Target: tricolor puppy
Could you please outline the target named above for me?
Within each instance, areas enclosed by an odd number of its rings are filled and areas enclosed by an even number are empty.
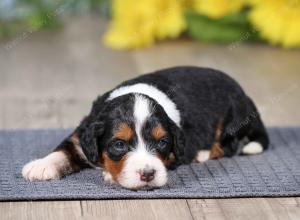
[[[33,161],[24,166],[22,173],[23,177],[31,181],[57,179],[87,167],[103,167],[105,180],[118,183],[124,187],[134,189],[146,186],[153,187],[160,187],[167,183],[167,169],[174,168],[183,163],[189,163],[195,160],[200,162],[225,156],[229,157],[237,153],[240,144],[244,144],[241,150],[241,154],[253,154],[260,153],[268,147],[268,136],[255,106],[251,100],[233,79],[221,72],[212,69],[192,67],[175,67],[144,75],[125,82],[101,96],[94,102],[90,114],[84,118],[80,124],[54,151],[44,158]]]

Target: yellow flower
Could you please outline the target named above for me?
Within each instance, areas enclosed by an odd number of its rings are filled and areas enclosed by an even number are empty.
[[[183,10],[183,0],[114,0],[112,6],[113,17],[108,30],[104,37],[104,41],[107,45],[117,49],[126,49],[137,48],[151,45],[158,39],[173,38],[177,37],[184,30],[186,25]]]
[[[246,0],[246,3],[249,5],[255,5],[261,3],[262,0]]]
[[[250,13],[250,20],[254,26],[260,33],[261,37],[267,40],[275,45],[281,45],[287,48],[290,48],[300,46],[300,0],[265,0],[258,3],[256,3]]]
[[[194,0],[194,9],[199,13],[203,15],[205,15],[211,18],[216,19],[221,18],[232,13],[238,12],[245,5],[245,1],[243,0]]]

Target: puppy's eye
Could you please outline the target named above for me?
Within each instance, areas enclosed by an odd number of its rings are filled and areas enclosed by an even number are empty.
[[[120,140],[117,140],[113,145],[114,150],[116,150],[118,152],[126,152],[128,150],[128,146],[127,145],[124,141]]]
[[[157,142],[157,146],[160,150],[161,149],[165,148],[168,144],[168,140],[166,139],[161,139]]]

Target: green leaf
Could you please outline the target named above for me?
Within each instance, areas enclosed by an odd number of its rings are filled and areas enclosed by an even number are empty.
[[[244,11],[227,16],[221,19],[212,19],[205,16],[200,15],[192,11],[188,11],[186,14],[187,24],[187,33],[192,37],[199,40],[207,42],[212,42],[229,43],[239,41],[250,41],[257,40],[258,37],[256,32],[252,28],[247,20],[247,16],[246,11]]]

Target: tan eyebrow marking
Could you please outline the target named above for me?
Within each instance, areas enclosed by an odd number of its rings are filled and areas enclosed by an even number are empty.
[[[125,141],[129,141],[132,137],[133,136],[133,132],[132,130],[127,123],[121,123],[118,128],[115,134],[114,135],[115,138],[120,139]]]
[[[158,125],[153,128],[151,132],[152,137],[156,140],[158,140],[165,136],[167,133],[159,123]]]

